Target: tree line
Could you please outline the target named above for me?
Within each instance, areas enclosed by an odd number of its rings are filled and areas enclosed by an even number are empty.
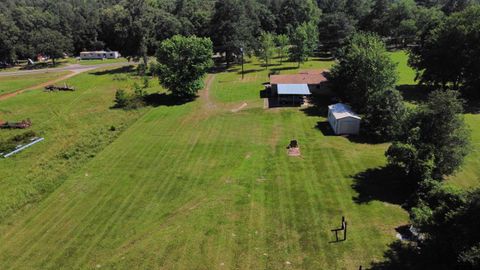
[[[304,23],[314,25],[318,34],[316,48],[333,49],[341,45],[353,32],[361,30],[374,32],[393,43],[405,45],[416,40],[417,34],[431,27],[432,22],[457,11],[462,10],[476,0],[292,0],[104,0],[5,0],[0,3],[0,61],[10,63],[18,59],[32,58],[37,54],[46,54],[53,58],[60,57],[65,53],[76,54],[83,50],[94,50],[105,49],[118,50],[126,57],[142,57],[155,54],[161,41],[177,35],[207,37],[212,39],[215,51],[225,53],[227,62],[235,60],[241,48],[250,53],[261,45],[258,38],[264,33],[281,34],[301,38],[292,32]]]

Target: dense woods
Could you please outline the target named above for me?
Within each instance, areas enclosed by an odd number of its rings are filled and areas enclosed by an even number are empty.
[[[47,54],[53,57],[57,57],[64,53],[77,54],[83,50],[107,49],[118,50],[125,56],[141,56],[154,54],[160,41],[178,34],[187,36],[192,35],[211,38],[216,51],[226,53],[228,61],[233,61],[241,47],[250,52],[260,46],[259,37],[264,32],[275,34],[286,34],[293,37],[298,36],[296,29],[307,22],[318,27],[318,36],[314,39],[319,41],[314,48],[334,49],[339,45],[343,44],[349,35],[357,30],[372,31],[384,38],[391,45],[403,46],[419,40],[427,46],[432,39],[429,35],[430,30],[439,25],[443,18],[455,12],[463,10],[477,0],[439,0],[435,1],[407,0],[249,0],[242,1],[234,0],[217,1],[213,0],[69,0],[62,1],[46,0],[39,1],[28,0],[8,0],[0,2],[0,61],[11,62],[17,59],[33,58],[36,54]],[[454,16],[451,21],[461,23],[458,16]],[[421,69],[425,64],[418,60],[417,64]]]

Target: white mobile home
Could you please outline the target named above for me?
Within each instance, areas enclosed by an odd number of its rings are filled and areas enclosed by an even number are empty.
[[[329,105],[328,120],[335,134],[339,135],[348,134],[358,134],[360,129],[361,118],[351,110],[349,106],[341,103],[337,103],[339,104]]]
[[[116,51],[85,51],[80,53],[80,59],[83,60],[103,59],[116,59],[120,57],[120,53]]]

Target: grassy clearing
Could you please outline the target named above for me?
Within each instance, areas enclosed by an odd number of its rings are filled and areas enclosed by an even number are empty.
[[[56,269],[60,268],[145,269],[164,268],[195,269],[354,269],[381,257],[388,244],[396,238],[394,228],[408,221],[406,212],[389,200],[378,198],[376,192],[369,187],[355,188],[354,176],[370,168],[375,168],[385,163],[383,155],[386,145],[371,145],[355,143],[345,138],[325,135],[317,127],[325,118],[300,109],[264,110],[258,96],[259,85],[264,82],[266,72],[250,72],[246,78],[258,90],[235,88],[239,81],[229,72],[216,74],[210,95],[204,94],[196,102],[175,106],[161,106],[150,110],[116,140],[84,166],[72,172],[64,184],[41,203],[33,205],[29,210],[10,218],[0,226],[0,268],[10,269],[21,268]],[[346,216],[350,224],[349,240],[341,243],[330,243],[334,238],[330,230],[338,227],[342,215]],[[292,138],[298,139],[302,148],[303,158],[288,158],[285,147]],[[229,111],[240,101],[249,103],[248,107],[236,114]],[[312,68],[329,64],[321,62],[312,62]],[[100,120],[84,118],[92,126]]]
[[[471,141],[472,146],[471,149],[471,153],[467,157],[464,164],[460,170],[453,176],[448,179],[449,183],[453,184],[453,185],[467,189],[471,188],[480,187],[480,114],[466,114],[465,119],[470,129],[472,134]]]
[[[30,87],[59,78],[68,74],[68,72],[56,72],[54,73],[32,74],[25,76],[24,75],[18,76],[12,76],[0,77],[0,95],[13,92]]]
[[[24,205],[38,200],[57,187],[73,172],[94,156],[119,135],[128,126],[145,111],[127,112],[108,109],[113,103],[114,91],[120,87],[127,87],[132,84],[132,79],[127,79],[122,81],[114,80],[115,74],[97,75],[93,72],[88,74],[83,74],[68,80],[68,84],[77,87],[77,92],[62,92],[48,93],[41,91],[30,91],[0,102],[0,119],[16,120],[30,118],[33,123],[31,130],[35,131],[39,136],[45,137],[45,141],[9,159],[0,159],[0,169],[2,176],[0,180],[0,219],[12,213]],[[7,139],[24,131],[18,130],[0,130],[0,139]],[[114,131],[109,130],[112,126],[116,127]],[[152,87],[159,88],[158,83]]]
[[[398,64],[398,85],[412,85],[416,84],[415,79],[416,74],[414,70],[408,66],[408,56],[406,52],[404,51],[396,51],[394,52],[390,52],[391,59],[396,63]]]
[[[357,143],[342,137],[330,136],[325,130],[325,117],[316,111],[291,108],[264,110],[258,93],[268,74],[254,62],[247,65],[250,71],[242,82],[236,68],[214,75],[211,91],[193,102],[181,105],[164,105],[149,110],[107,147],[89,161],[65,172],[65,182],[44,200],[0,223],[0,268],[5,269],[238,269],[357,269],[359,265],[367,266],[372,260],[380,260],[389,243],[395,240],[395,228],[408,222],[408,215],[398,204],[398,184],[369,170],[385,165],[384,152],[388,144],[373,145]],[[76,101],[65,102],[64,111],[72,113],[72,118],[64,119],[58,111],[54,116],[63,119],[54,125],[45,123],[45,129],[62,137],[83,137],[72,130],[66,134],[57,131],[73,119],[83,124],[82,129],[98,127],[101,131],[116,119],[136,119],[122,111],[99,112],[111,99],[116,83],[108,76],[81,75],[77,84],[86,84],[85,103],[103,104],[96,110],[89,105],[80,110],[71,107]],[[349,223],[349,238],[346,242],[331,243],[334,238],[330,230],[338,227],[342,215],[346,216]],[[302,158],[287,157],[285,146],[295,137],[301,144]],[[313,61],[302,68],[328,68],[332,63]],[[244,101],[248,106],[235,114],[231,111]],[[25,110],[32,110],[41,103],[25,104]],[[30,150],[35,154],[47,151],[46,147]],[[40,173],[47,169],[31,163]],[[102,77],[106,81],[92,83]],[[287,68],[282,72],[297,72]],[[367,177],[359,177],[365,171]]]

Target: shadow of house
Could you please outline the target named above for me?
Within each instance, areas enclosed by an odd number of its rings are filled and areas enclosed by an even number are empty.
[[[393,204],[402,205],[404,208],[413,193],[416,185],[411,182],[398,170],[390,166],[386,166],[367,170],[358,174],[353,176],[354,182],[351,187],[358,193],[353,199],[356,203],[361,204],[368,203],[375,200]]]
[[[129,66],[125,66],[113,69],[109,69],[93,72],[91,74],[100,76],[101,75],[106,75],[111,74],[109,75],[117,74],[130,73],[134,71],[134,66],[132,65],[127,65]]]
[[[324,136],[336,136],[334,132],[334,131],[330,125],[331,124],[327,121],[323,122],[318,122],[316,126],[316,128],[320,130]]]

